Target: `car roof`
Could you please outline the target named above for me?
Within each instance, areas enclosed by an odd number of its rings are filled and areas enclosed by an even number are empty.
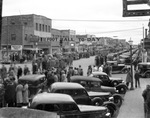
[[[32,103],[44,104],[51,103],[55,103],[53,104],[58,103],[75,103],[75,102],[70,95],[58,93],[47,93],[46,92],[38,94],[33,98]]]
[[[85,88],[81,85],[77,83],[67,82],[56,82],[51,85],[51,90],[54,89],[83,89]]]
[[[91,73],[94,75],[108,75],[104,72],[96,71]]]
[[[138,65],[150,65],[150,62],[141,62],[143,63],[139,63]]]
[[[72,76],[70,79],[71,82],[78,81],[92,81],[95,82],[93,81],[101,82],[101,80],[97,78],[89,76]]]
[[[45,75],[43,74],[30,74],[32,75],[28,75],[22,76],[18,79],[20,80],[31,81],[35,81],[41,78],[45,77]]]

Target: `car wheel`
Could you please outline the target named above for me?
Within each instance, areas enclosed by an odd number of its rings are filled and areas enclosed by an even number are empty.
[[[125,94],[127,90],[125,87],[121,87],[120,89],[119,87],[119,94]]]
[[[150,73],[146,73],[145,77],[146,75],[146,78],[150,78]]]
[[[119,84],[117,83],[119,82],[115,81],[111,83],[114,85],[112,86],[117,86]]]
[[[122,98],[119,96],[114,96],[114,102],[116,105],[116,106],[120,107],[122,104]]]
[[[111,115],[111,117],[113,117],[115,112],[114,108],[113,107],[108,105],[109,106],[106,106],[108,110],[108,111]]]
[[[124,74],[125,74],[129,71],[126,70],[124,70]]]
[[[103,105],[103,101],[100,99],[96,99],[92,101],[93,105],[98,106],[99,106]]]

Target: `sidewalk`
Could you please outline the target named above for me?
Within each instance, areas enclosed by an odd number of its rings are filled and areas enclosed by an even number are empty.
[[[140,79],[141,83],[141,88],[135,88],[137,89],[127,91],[127,92],[124,97],[124,101],[119,111],[118,117],[116,118],[144,118],[144,113],[143,100],[142,93],[145,88],[147,84],[150,84],[150,79],[142,78],[144,79]]]

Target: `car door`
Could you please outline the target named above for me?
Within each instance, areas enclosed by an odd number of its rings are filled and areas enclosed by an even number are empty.
[[[102,80],[101,86],[102,85],[109,86],[110,82],[110,80],[108,76],[106,75],[99,75],[100,80]]]

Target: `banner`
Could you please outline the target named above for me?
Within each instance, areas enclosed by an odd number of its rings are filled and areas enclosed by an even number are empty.
[[[11,45],[11,50],[19,51],[22,50],[22,45]]]

